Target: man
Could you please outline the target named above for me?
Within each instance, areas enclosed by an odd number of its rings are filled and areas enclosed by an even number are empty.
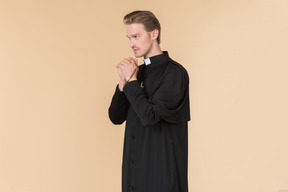
[[[120,80],[113,97],[109,109],[109,116],[111,121],[115,124],[121,124],[126,120],[122,169],[122,192],[132,191],[143,192],[188,192],[188,186],[187,182],[188,136],[187,123],[190,119],[189,98],[189,78],[187,72],[181,65],[174,61],[169,57],[168,52],[162,52],[160,46],[160,33],[161,29],[160,24],[154,14],[148,11],[135,11],[124,16],[124,24],[126,24],[126,35],[130,41],[130,45],[136,58],[130,57],[123,60],[117,65]],[[138,67],[137,58],[144,57],[144,63]]]

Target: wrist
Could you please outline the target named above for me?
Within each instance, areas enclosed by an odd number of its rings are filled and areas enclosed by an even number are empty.
[[[129,82],[137,80],[137,78],[135,77],[133,77],[127,80],[127,82]]]
[[[122,81],[124,80],[120,80],[118,86],[119,90],[122,92],[124,87],[127,82],[126,80]]]
[[[137,80],[137,74],[139,69],[137,68],[139,67],[135,68],[133,72],[129,78],[127,79],[127,83],[128,82],[132,81]]]

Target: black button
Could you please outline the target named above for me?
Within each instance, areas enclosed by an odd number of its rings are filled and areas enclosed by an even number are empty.
[[[130,163],[133,164],[134,164],[135,161],[134,160],[130,160]]]
[[[131,140],[135,140],[135,136],[133,135],[131,135]]]
[[[134,188],[131,184],[130,187],[131,191],[135,189]]]

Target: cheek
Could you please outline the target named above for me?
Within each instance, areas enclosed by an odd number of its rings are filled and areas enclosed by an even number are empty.
[[[149,47],[150,42],[149,41],[148,39],[143,39],[138,43],[140,43],[142,47]]]

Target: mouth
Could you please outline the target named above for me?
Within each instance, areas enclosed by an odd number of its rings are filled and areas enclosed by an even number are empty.
[[[139,49],[133,49],[134,54],[135,53],[139,51]]]

